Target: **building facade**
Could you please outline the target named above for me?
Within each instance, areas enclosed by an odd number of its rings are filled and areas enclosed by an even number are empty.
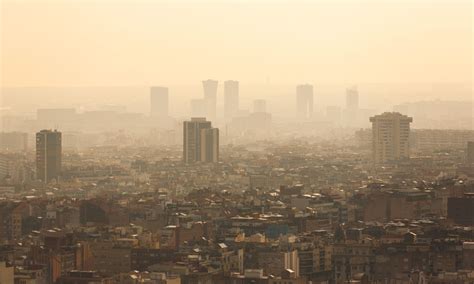
[[[373,138],[372,143],[373,161],[376,163],[383,163],[405,159],[409,158],[410,151],[409,146],[410,124],[413,121],[412,118],[402,114],[393,112],[391,113],[387,112],[380,115],[377,115],[370,118],[370,122],[372,123],[372,132]]]
[[[302,85],[298,85],[296,88],[296,105],[297,117],[301,119],[307,119],[312,117],[313,111],[313,105],[314,101],[313,94],[313,86],[309,84],[306,84]]]
[[[62,150],[62,135],[60,131],[54,130],[42,130],[36,134],[36,174],[38,179],[46,183],[59,178],[61,172]]]
[[[217,128],[212,128],[210,121],[206,121],[206,118],[192,118],[191,121],[185,121],[183,124],[183,160],[185,163],[202,162],[217,162],[219,155],[219,132]]]
[[[226,119],[230,119],[234,116],[235,116],[239,109],[239,83],[240,82],[236,81],[229,80],[224,82],[224,116]]]
[[[204,93],[204,99],[206,107],[206,117],[212,120],[216,118],[216,113],[217,93],[218,81],[209,79],[209,80],[202,81]]]

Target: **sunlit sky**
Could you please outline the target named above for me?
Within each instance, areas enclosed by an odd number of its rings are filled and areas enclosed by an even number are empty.
[[[1,82],[3,86],[74,86],[179,84],[194,83],[206,78],[231,79],[256,83],[268,81],[286,84],[305,82],[338,83],[353,82],[472,82],[472,54],[473,22],[471,1],[305,1],[142,1],[138,0],[116,1],[1,1]]]

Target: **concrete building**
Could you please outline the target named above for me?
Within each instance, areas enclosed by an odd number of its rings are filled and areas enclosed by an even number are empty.
[[[62,147],[62,135],[60,131],[54,130],[42,130],[36,134],[36,171],[37,179],[47,183],[53,180],[57,180],[61,173]]]
[[[314,101],[313,96],[313,86],[308,84],[303,84],[305,85],[298,85],[296,88],[296,105],[297,117],[301,119],[307,119],[312,117],[313,111],[313,105]]]
[[[204,93],[204,99],[206,107],[206,117],[210,119],[210,120],[214,120],[216,117],[216,113],[217,93],[218,81],[209,79],[208,80],[202,81]]]
[[[211,127],[211,122],[206,120],[206,118],[192,118],[191,121],[185,121],[183,124],[183,161],[186,163],[201,162],[213,162],[218,160],[219,138],[219,134],[218,129]]]
[[[230,119],[234,116],[235,116],[239,109],[239,83],[240,82],[236,81],[229,80],[224,82],[224,116],[226,119]]]
[[[358,90],[356,86],[349,88],[346,89],[346,108],[349,109],[358,109],[359,107],[359,97]]]
[[[200,154],[202,162],[210,162],[214,163],[218,162],[219,158],[219,130],[216,128],[212,128],[208,129],[202,129],[201,132],[201,154]]]
[[[474,206],[474,193],[465,193],[463,197],[452,197],[448,198],[448,219],[453,221],[454,223],[467,226],[471,226],[474,225],[474,216],[472,213],[472,209]]]
[[[164,87],[151,87],[150,90],[150,112],[152,116],[157,117],[163,117],[168,116],[169,112],[169,107],[168,88]]]
[[[372,124],[372,132],[373,138],[372,142],[373,160],[376,163],[384,163],[392,161],[396,161],[409,158],[410,150],[409,144],[410,124],[413,121],[412,118],[402,114],[393,112],[385,112],[385,113],[371,117],[370,121]]]

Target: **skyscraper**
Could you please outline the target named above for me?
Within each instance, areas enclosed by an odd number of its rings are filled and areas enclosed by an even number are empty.
[[[356,86],[353,87],[349,88],[346,89],[346,107],[343,112],[344,123],[346,126],[353,127],[357,127],[359,124],[359,120],[357,119],[361,116],[358,111],[359,107],[359,96],[358,91]]]
[[[216,128],[211,128],[207,129],[201,129],[201,143],[200,156],[202,162],[214,163],[218,162],[219,158],[219,130]]]
[[[210,121],[206,121],[206,118],[192,118],[191,121],[185,121],[183,124],[183,160],[185,163],[202,162],[214,162],[218,160],[219,142],[219,134],[218,129],[212,127]]]
[[[301,119],[307,119],[312,117],[313,111],[313,86],[308,84],[303,84],[305,85],[298,85],[296,88],[296,94],[297,116]]]
[[[215,119],[216,115],[216,109],[217,93],[218,81],[209,79],[210,80],[202,81],[204,93],[204,99],[206,103],[206,117],[212,120]]]
[[[163,117],[168,116],[169,112],[168,88],[164,87],[151,87],[150,90],[150,107],[151,115],[155,117]]]
[[[262,99],[258,99],[253,101],[253,112],[257,113],[258,112],[266,112],[266,101]]]
[[[409,158],[409,145],[410,123],[414,120],[410,117],[394,112],[385,112],[385,113],[371,117],[369,122],[372,122],[372,133],[373,137],[372,141],[373,161],[376,163],[384,163],[392,161],[396,161]]]
[[[239,83],[240,82],[236,81],[229,80],[224,82],[224,116],[226,119],[230,119],[238,112],[239,106]]]
[[[474,141],[469,141],[467,144],[467,159],[468,163],[474,163]]]
[[[61,172],[62,148],[62,137],[61,132],[49,130],[42,130],[36,134],[36,169],[37,179],[38,179],[46,183],[48,183],[53,180],[58,180]]]
[[[359,97],[358,90],[356,86],[349,88],[346,89],[346,108],[349,109],[358,109],[359,107]]]

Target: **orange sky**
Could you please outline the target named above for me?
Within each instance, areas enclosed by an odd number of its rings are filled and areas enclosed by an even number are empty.
[[[178,84],[195,83],[207,78],[232,79],[254,83],[270,81],[285,84],[304,82],[339,83],[356,82],[472,82],[472,11],[472,1],[348,1],[173,1],[113,1],[109,0],[83,1],[17,1],[1,1],[1,82],[3,86],[62,86]]]

